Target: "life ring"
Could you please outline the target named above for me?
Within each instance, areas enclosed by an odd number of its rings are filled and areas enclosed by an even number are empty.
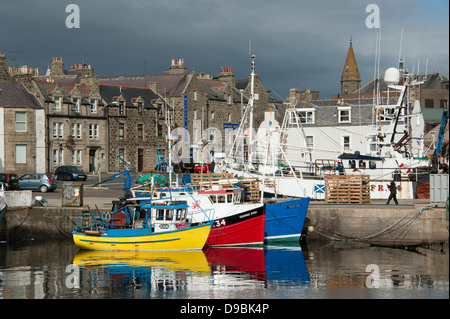
[[[105,220],[108,224],[111,220],[111,213],[109,212],[108,211],[105,215]]]

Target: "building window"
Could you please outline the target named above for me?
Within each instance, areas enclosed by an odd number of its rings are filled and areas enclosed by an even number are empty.
[[[124,149],[119,149],[119,167],[124,167],[124,162],[121,160],[124,160]]]
[[[124,103],[123,101],[119,101],[119,115],[124,115]]]
[[[26,116],[26,112],[15,112],[15,131],[18,132],[26,132],[27,130]]]
[[[98,101],[95,99],[91,99],[90,102],[90,109],[91,113],[97,113],[97,105]]]
[[[214,112],[211,112],[211,119],[213,120],[215,116]]]
[[[72,165],[74,165],[81,166],[82,162],[81,160],[82,158],[82,151],[80,150],[76,150],[72,151]]]
[[[138,124],[137,127],[138,133],[137,131],[138,135],[137,133],[138,137],[138,141],[143,141],[143,124]]]
[[[119,123],[119,129],[118,134],[119,136],[119,140],[124,140],[124,125],[123,123]]]
[[[228,104],[231,105],[232,103],[232,96],[230,93],[228,96]]]
[[[63,138],[63,123],[59,122],[54,122],[53,125],[53,137],[56,138]]]
[[[341,123],[351,123],[351,107],[339,107],[338,110],[338,122]]]
[[[74,123],[72,124],[71,135],[75,138],[81,139],[81,123]]]
[[[315,122],[315,109],[300,109],[298,112],[298,116],[300,120],[301,123],[306,124],[314,124]],[[295,125],[297,123],[291,123],[291,125]],[[291,121],[294,121],[294,118],[291,118]]]
[[[440,102],[440,108],[444,108],[446,109],[448,105],[448,100],[445,100],[441,99]]]
[[[425,108],[434,108],[434,100],[432,99],[425,99]]]
[[[194,110],[194,118],[192,119],[196,120],[197,118],[197,110]]]
[[[89,124],[89,138],[92,139],[98,139],[99,137],[99,128],[98,124]]]
[[[16,164],[26,164],[27,160],[27,146],[24,144],[17,144],[15,147],[15,152],[16,152],[15,156],[16,160]]]
[[[53,166],[58,167],[56,166],[63,165],[63,150],[53,150]]]
[[[232,114],[230,113],[228,113],[228,122],[230,122],[231,124]]]
[[[80,99],[78,98],[73,98],[72,111],[77,112],[81,111],[80,110]]]
[[[55,97],[55,111],[61,111],[62,103],[62,97]]]
[[[350,149],[350,136],[343,136],[342,139],[342,144],[344,151],[349,151]]]
[[[143,102],[139,102],[137,103],[138,107],[138,112],[141,113],[142,113],[143,109]]]
[[[197,101],[198,95],[197,97],[197,92],[195,89],[193,92],[193,100],[196,101]]]

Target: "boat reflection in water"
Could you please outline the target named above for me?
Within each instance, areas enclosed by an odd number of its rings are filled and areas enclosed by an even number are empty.
[[[202,251],[154,251],[150,252],[136,251],[78,251],[73,260],[73,264],[78,266],[80,271],[79,290],[81,296],[103,293],[102,289],[121,288],[116,292],[126,297],[177,298],[228,298],[227,294],[236,298],[236,290],[244,289],[248,293],[241,298],[263,297],[268,286],[273,287],[285,285],[300,286],[309,285],[309,276],[300,246],[294,246],[236,247],[207,248]]]

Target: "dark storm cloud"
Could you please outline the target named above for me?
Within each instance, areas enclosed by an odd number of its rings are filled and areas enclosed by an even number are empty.
[[[12,52],[22,52],[14,54],[15,64],[26,64],[39,68],[42,75],[54,56],[63,56],[66,66],[82,62],[91,65],[100,76],[147,74],[157,74],[167,70],[172,58],[184,58],[189,70],[217,75],[221,66],[231,66],[237,78],[246,78],[249,72],[248,53],[250,38],[252,45],[252,51],[257,55],[256,70],[268,87],[284,97],[292,87],[308,88],[321,91],[321,97],[328,97],[339,92],[341,75],[351,35],[363,83],[373,80],[375,41],[378,29],[368,29],[365,25],[367,4],[375,3],[379,6],[382,26],[381,61],[380,71],[397,64],[401,28],[404,28],[402,53],[410,70],[416,65],[420,54],[421,72],[425,71],[426,57],[429,61],[428,70],[436,69],[448,77],[448,1],[433,1],[432,5],[425,1],[413,0],[385,1],[330,0],[308,1],[230,0],[226,1],[206,0],[140,0],[128,1],[108,0],[75,1],[37,0],[1,1],[0,3],[0,51],[5,52],[11,65]],[[69,29],[65,27],[66,6],[73,3],[80,7],[80,29]]]

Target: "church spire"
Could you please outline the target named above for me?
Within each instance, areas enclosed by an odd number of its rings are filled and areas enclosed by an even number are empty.
[[[350,43],[348,52],[344,67],[341,78],[341,95],[346,94],[353,94],[356,90],[360,89],[361,80],[353,48],[352,43],[352,37],[350,37]]]

